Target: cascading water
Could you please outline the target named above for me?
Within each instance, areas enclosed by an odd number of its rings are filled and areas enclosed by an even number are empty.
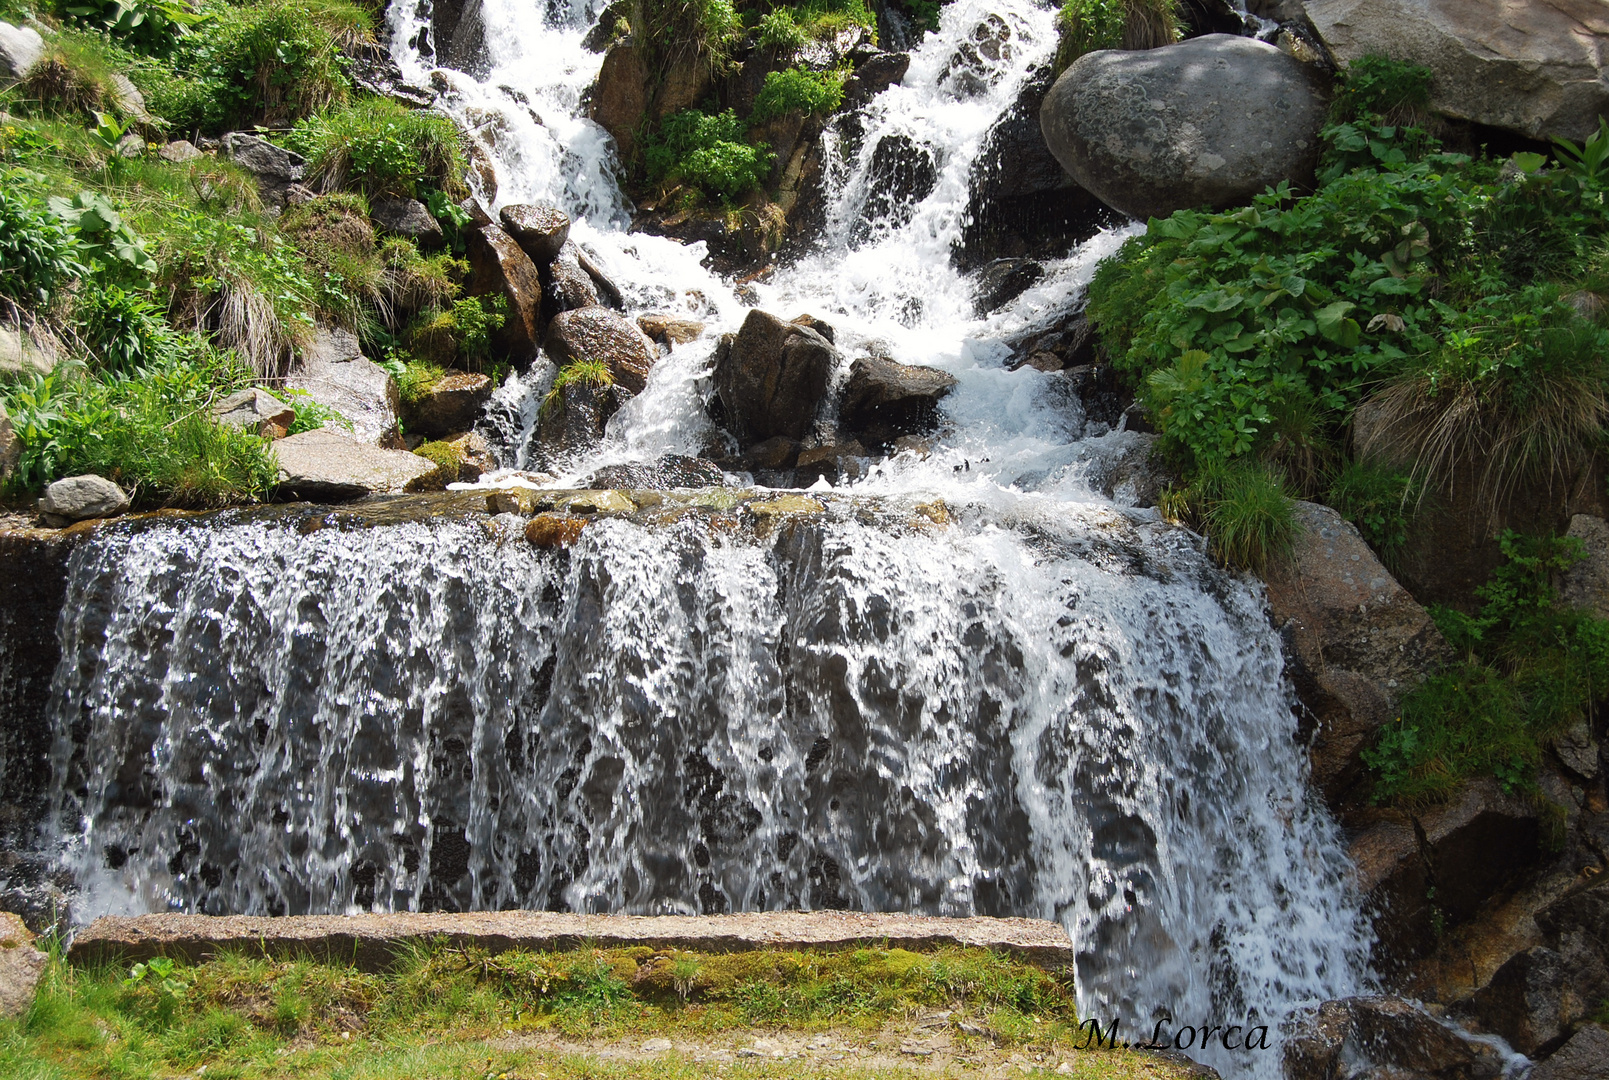
[[[1336,828],[1309,799],[1278,647],[1255,588],[1212,567],[1191,535],[1096,493],[1101,470],[1139,437],[1087,423],[1052,375],[1004,368],[1002,339],[1061,313],[1123,234],[1096,237],[999,314],[973,319],[969,281],[949,265],[973,163],[987,130],[1053,48],[1054,12],[1027,0],[953,0],[902,81],[861,110],[857,132],[828,134],[829,211],[820,249],[755,286],[762,309],[828,316],[846,357],[869,348],[958,377],[932,452],[890,459],[816,515],[773,527],[720,508],[596,523],[565,553],[532,549],[506,519],[345,528],[228,516],[200,527],[161,522],[103,534],[73,555],[52,701],[60,840],[83,891],[78,916],[114,910],[294,912],[527,906],[644,913],[839,906],[952,914],[1026,914],[1061,920],[1079,946],[1080,1012],[1149,1032],[1153,1022],[1275,1024],[1298,1004],[1353,993],[1366,984],[1367,937]],[[735,328],[747,309],[690,247],[629,232],[607,138],[579,112],[601,59],[580,45],[591,12],[485,0],[475,76],[446,71],[443,104],[478,135],[497,164],[499,201],[553,201],[577,218],[572,234],[607,269],[633,310],[692,312],[710,325],[705,339],[670,354],[571,478],[613,462],[697,451],[715,434],[703,411],[715,334]],[[506,465],[523,465],[541,372],[500,391]],[[418,82],[432,77],[421,36],[427,15],[401,3],[390,11],[397,61]],[[932,182],[902,202],[876,186],[879,146],[918,156]],[[1239,1075],[1273,1074],[1278,1056],[1201,1052]]]

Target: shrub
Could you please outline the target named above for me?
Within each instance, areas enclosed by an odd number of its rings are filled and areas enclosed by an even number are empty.
[[[145,370],[141,378],[96,377],[65,367],[4,390],[5,404],[24,448],[12,484],[21,490],[35,490],[58,477],[88,473],[104,475],[127,487],[140,503],[201,507],[259,497],[272,485],[278,472],[269,443],[255,435],[216,424],[208,407],[216,387],[243,383],[245,374],[193,341],[184,356]]]
[[[758,27],[760,45],[773,48],[785,53],[791,53],[806,44],[809,38],[788,8],[778,8],[763,16]]]
[[[149,366],[169,362],[180,347],[177,336],[165,320],[163,311],[145,294],[125,290],[115,284],[85,290],[77,297],[75,313],[79,334],[90,355],[92,367],[100,371],[133,377]]]
[[[642,26],[635,39],[643,42],[650,71],[667,71],[682,64],[699,64],[708,69],[720,68],[743,37],[742,23],[731,0],[656,0],[640,5]]]
[[[172,0],[80,0],[65,7],[65,13],[85,24],[105,32],[135,51],[150,55],[163,56],[171,52],[175,44],[207,18],[183,3]]]
[[[762,123],[775,117],[795,112],[810,114],[826,114],[836,109],[842,101],[844,75],[838,72],[816,72],[796,67],[787,70],[769,72],[756,99],[751,119],[755,123]]]
[[[432,363],[428,370],[441,371],[437,365],[459,361],[466,369],[479,370],[489,357],[493,333],[502,327],[506,317],[507,305],[503,296],[459,298],[450,308],[429,313],[409,330],[407,345]]]
[[[681,183],[697,190],[707,197],[717,197],[729,204],[759,186],[768,173],[774,156],[764,144],[755,145],[744,142],[744,126],[731,109],[711,116],[695,108],[668,116],[645,146],[644,155],[650,179],[657,182]]]
[[[464,194],[465,159],[459,134],[451,118],[435,112],[409,109],[385,99],[372,98],[301,121],[285,140],[287,146],[308,158],[308,177],[325,191],[353,188],[372,198],[382,196],[417,197],[426,186],[451,194]]]
[[[14,169],[0,170],[0,294],[13,300],[44,307],[69,283],[88,272],[81,245],[71,229],[49,210],[36,189],[42,178]]]
[[[1403,699],[1400,718],[1383,729],[1374,745],[1364,752],[1364,760],[1376,774],[1374,798],[1412,806],[1446,800],[1470,777],[1493,775],[1507,791],[1528,790],[1543,745],[1581,719],[1591,720],[1609,674],[1609,621],[1560,604],[1552,580],[1583,556],[1580,541],[1571,538],[1525,537],[1508,531],[1500,539],[1506,562],[1477,593],[1483,604],[1474,617],[1445,608],[1431,610],[1448,641],[1466,651],[1466,658],[1433,676]]]
[[[1420,496],[1420,486],[1409,473],[1386,469],[1359,462],[1349,462],[1339,471],[1324,500],[1356,526],[1364,538],[1389,566],[1405,546]]]
[[[71,200],[53,196],[49,201],[50,210],[76,235],[90,273],[103,282],[131,284],[144,288],[156,270],[156,262],[146,249],[144,242],[123,220],[121,216],[104,195],[93,191],[82,191]]]
[[[1104,49],[1140,50],[1156,48],[1180,40],[1182,29],[1178,0],[1064,0],[1060,13],[1061,40],[1056,63],[1059,71],[1086,53]]]

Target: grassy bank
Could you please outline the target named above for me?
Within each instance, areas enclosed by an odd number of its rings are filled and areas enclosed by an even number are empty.
[[[15,1078],[196,1076],[217,1077],[667,1077],[720,1075],[753,1077],[944,1075],[952,1065],[972,1075],[1042,1069],[1098,1080],[1181,1076],[1176,1066],[1133,1051],[1084,1049],[1069,982],[1009,958],[981,950],[954,948],[919,954],[897,949],[709,954],[646,948],[498,954],[442,946],[408,951],[378,974],[324,962],[227,955],[196,966],[162,961],[132,967],[77,969],[54,956],[33,1008],[20,1020],[0,1022],[0,1073]]]

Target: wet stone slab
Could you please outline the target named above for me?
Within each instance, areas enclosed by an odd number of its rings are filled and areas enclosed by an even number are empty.
[[[226,949],[273,955],[310,955],[351,962],[370,971],[386,966],[399,949],[417,942],[442,941],[500,952],[515,950],[550,951],[582,947],[616,948],[640,945],[712,952],[737,952],[764,949],[837,949],[882,946],[921,950],[954,945],[1005,951],[1050,970],[1071,968],[1076,948],[1060,923],[1028,918],[958,918],[854,912],[770,912],[715,916],[636,916],[504,911],[460,914],[411,913],[274,917],[165,914],[99,918],[76,935],[68,953],[72,963],[130,962],[163,955],[197,962]]]

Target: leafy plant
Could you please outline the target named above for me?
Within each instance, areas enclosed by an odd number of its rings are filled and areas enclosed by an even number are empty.
[[[1324,499],[1356,526],[1366,541],[1388,565],[1405,546],[1413,519],[1420,502],[1420,487],[1411,474],[1359,462],[1348,462],[1339,472]]]
[[[77,297],[75,314],[79,331],[97,370],[132,377],[149,365],[169,360],[179,346],[176,335],[163,316],[162,310],[146,295],[109,284],[102,287],[86,290]]]
[[[1088,52],[1106,49],[1142,50],[1155,48],[1180,40],[1182,26],[1178,0],[1064,0],[1060,10],[1061,41],[1056,62],[1059,71]]]
[[[80,0],[65,6],[65,12],[76,19],[104,31],[137,52],[158,56],[168,55],[179,40],[206,20],[206,16],[193,11],[187,4],[173,0]]]
[[[650,180],[687,185],[707,197],[718,198],[729,204],[760,186],[770,169],[774,157],[765,144],[753,145],[744,141],[745,126],[730,109],[712,116],[694,108],[666,117],[653,137],[646,142],[644,154]]]
[[[1599,117],[1599,130],[1579,146],[1565,139],[1555,139],[1565,170],[1582,180],[1595,185],[1609,183],[1609,118]]]
[[[768,72],[757,98],[750,118],[753,123],[760,123],[789,113],[826,114],[836,109],[842,101],[845,72],[831,71],[821,72],[795,67],[787,70]]]
[[[19,170],[0,170],[0,294],[15,300],[45,306],[69,283],[89,272],[84,263],[85,253],[74,230],[53,213],[36,192],[44,178]]]
[[[286,435],[293,435],[330,426],[341,428],[350,431],[353,427],[352,422],[337,410],[314,399],[308,391],[299,388],[279,387],[272,391],[272,395],[291,407],[295,417]]]

